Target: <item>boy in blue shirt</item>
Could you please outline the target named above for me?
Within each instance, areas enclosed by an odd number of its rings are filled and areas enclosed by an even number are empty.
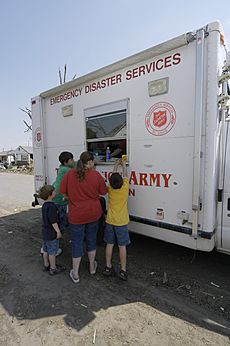
[[[67,226],[68,224],[67,215],[67,211],[68,199],[59,193],[59,189],[61,181],[66,172],[67,172],[72,168],[74,167],[75,163],[72,153],[67,151],[62,151],[59,156],[59,160],[60,164],[58,169],[58,173],[54,183],[53,182],[53,186],[55,190],[55,196],[52,201],[56,204],[58,210],[59,216],[59,223],[61,232],[63,232]],[[62,249],[60,247],[57,251],[56,256],[60,255],[62,253]],[[41,256],[43,253],[43,251],[41,247]]]
[[[59,226],[59,219],[57,206],[55,204],[52,200],[54,199],[55,195],[54,187],[50,185],[44,185],[39,191],[39,197],[45,201],[42,206],[42,234],[43,246],[42,245],[43,252],[43,256],[44,266],[43,271],[47,271],[51,275],[55,275],[63,272],[66,268],[62,266],[56,265],[56,254],[59,248],[59,240],[61,237],[61,232]]]

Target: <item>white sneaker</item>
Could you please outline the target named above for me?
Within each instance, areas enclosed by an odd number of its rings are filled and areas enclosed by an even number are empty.
[[[55,256],[59,256],[62,252],[62,250],[63,249],[59,248]]]

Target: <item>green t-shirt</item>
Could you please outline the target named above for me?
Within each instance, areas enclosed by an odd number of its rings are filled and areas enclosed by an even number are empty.
[[[68,200],[67,199],[63,199],[64,196],[58,192],[59,190],[60,184],[63,177],[72,167],[66,166],[61,164],[59,167],[58,172],[58,174],[54,183],[53,184],[54,190],[55,188],[56,195],[54,199],[53,198],[53,202],[59,205],[63,205],[63,206],[68,204]],[[74,165],[75,167],[75,164]]]

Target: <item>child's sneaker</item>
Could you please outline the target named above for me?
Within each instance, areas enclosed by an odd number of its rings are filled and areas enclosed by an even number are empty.
[[[56,268],[55,269],[51,269],[50,267],[49,274],[52,276],[58,274],[65,271],[66,269],[65,267],[60,265],[56,265]]]
[[[43,270],[42,268],[43,272],[48,272],[50,270],[50,266],[43,266]]]
[[[127,281],[128,280],[127,273],[126,271],[122,270],[120,270],[119,274],[119,278],[123,280],[123,281]]]
[[[114,269],[112,266],[111,268],[106,266],[103,272],[103,276],[104,275],[109,277],[117,275],[116,274]]]

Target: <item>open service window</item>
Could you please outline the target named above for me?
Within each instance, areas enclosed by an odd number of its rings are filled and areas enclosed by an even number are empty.
[[[86,125],[86,136],[87,150],[93,153],[98,164],[113,163],[117,158],[121,158],[123,155],[127,155],[127,123],[128,103],[128,99],[118,101],[91,108],[85,109],[84,113]],[[109,151],[109,155],[106,155],[106,151]]]

